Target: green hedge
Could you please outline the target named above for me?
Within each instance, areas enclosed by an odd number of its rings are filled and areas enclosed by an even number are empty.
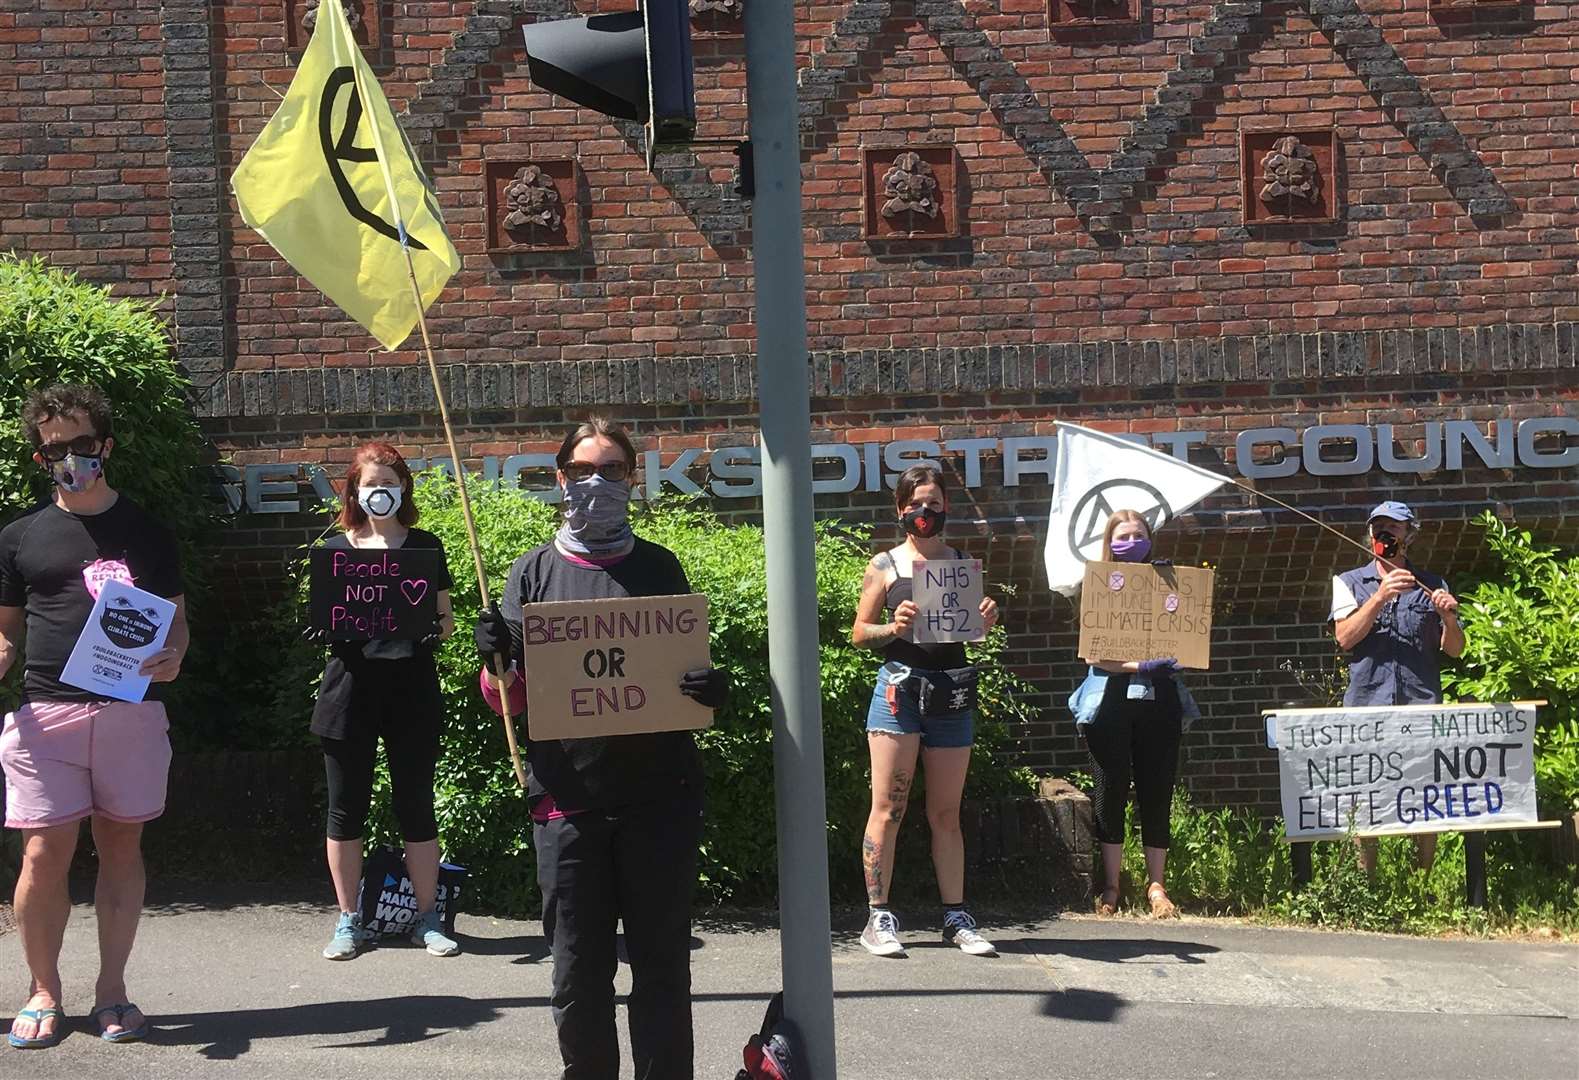
[[[772,903],[777,891],[763,534],[757,525],[730,525],[690,503],[672,500],[636,510],[637,532],[677,553],[695,590],[710,597],[712,656],[736,678],[732,702],[698,738],[707,772],[707,810],[701,874],[704,891],[713,901]],[[500,721],[481,702],[470,630],[479,602],[455,486],[431,472],[418,485],[421,524],[444,540],[455,585],[452,597],[460,629],[437,657],[446,705],[444,747],[436,785],[441,838],[447,855],[470,868],[477,903],[493,911],[531,913],[538,903],[529,818],[510,769]],[[878,662],[872,653],[852,649],[847,641],[869,548],[865,537],[822,523],[816,533],[830,862],[836,895],[851,901],[860,897],[859,846],[870,797],[863,721]],[[980,796],[1031,791],[1030,777],[1006,764],[1007,724],[1029,719],[1019,685],[997,661],[1006,640],[1000,628],[976,653],[986,668],[969,794]],[[558,520],[555,508],[513,492],[476,485],[472,497],[492,596],[502,594],[503,576],[515,557],[550,538]],[[286,693],[276,705],[306,722],[321,656],[313,649],[292,648],[281,674]],[[386,775],[379,776],[372,843],[395,841]],[[910,879],[930,888],[922,846]],[[926,830],[918,819],[905,831],[919,839]]]
[[[1539,709],[1535,736],[1537,789],[1543,817],[1567,816],[1579,810],[1579,555],[1536,543],[1531,535],[1484,513],[1475,522],[1485,530],[1486,543],[1501,568],[1495,576],[1460,584],[1457,593],[1467,643],[1461,660],[1443,671],[1444,692],[1450,700],[1484,701],[1547,700],[1547,705]]]

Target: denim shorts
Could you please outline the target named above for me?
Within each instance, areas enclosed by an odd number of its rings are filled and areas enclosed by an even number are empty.
[[[896,686],[890,701],[889,687],[904,677],[906,670],[900,665],[886,664],[880,669],[866,720],[866,731],[898,735],[920,734],[923,748],[951,748],[968,747],[973,743],[974,711],[970,710],[933,716],[922,716],[913,697]]]

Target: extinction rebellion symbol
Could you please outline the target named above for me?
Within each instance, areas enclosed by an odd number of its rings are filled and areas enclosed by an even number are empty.
[[[1115,510],[1128,509],[1141,514],[1153,534],[1173,516],[1172,508],[1158,489],[1142,481],[1125,478],[1108,480],[1094,486],[1079,498],[1069,518],[1068,541],[1071,553],[1081,561],[1100,560],[1103,535],[1108,520]]]

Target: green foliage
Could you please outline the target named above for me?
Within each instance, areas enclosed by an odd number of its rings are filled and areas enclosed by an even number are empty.
[[[1458,592],[1467,647],[1458,668],[1444,671],[1444,689],[1450,699],[1485,702],[1546,699],[1549,704],[1538,711],[1536,772],[1538,793],[1545,814],[1566,814],[1579,810],[1579,556],[1536,544],[1528,531],[1514,529],[1486,512],[1475,521],[1485,530],[1487,544],[1501,565],[1497,577],[1480,581]]]
[[[1470,908],[1464,901],[1465,859],[1462,833],[1439,834],[1436,859],[1428,874],[1417,868],[1415,842],[1409,837],[1380,837],[1375,876],[1367,875],[1359,864],[1357,846],[1352,837],[1313,844],[1311,884],[1296,892],[1293,883],[1291,850],[1279,821],[1268,822],[1246,808],[1197,809],[1182,789],[1175,797],[1167,885],[1170,896],[1187,912],[1211,915],[1234,915],[1343,929],[1421,933],[1459,932],[1524,932],[1540,928],[1579,932],[1579,874],[1554,859],[1550,837],[1544,834],[1488,833],[1487,865],[1488,909]],[[1125,876],[1132,881],[1146,880],[1143,853],[1132,808],[1124,855]]]
[[[697,738],[706,770],[708,807],[702,848],[701,882],[711,900],[770,904],[777,889],[771,710],[768,688],[766,578],[762,529],[752,525],[727,525],[688,500],[666,500],[636,511],[638,534],[677,553],[694,590],[709,596],[712,657],[735,677],[732,701]],[[501,723],[480,698],[470,627],[480,604],[455,485],[431,472],[418,485],[421,525],[440,537],[448,552],[459,631],[439,652],[438,663],[446,707],[443,756],[436,781],[437,813],[446,854],[470,869],[477,902],[492,910],[527,914],[538,903],[529,816],[509,766]],[[863,537],[823,522],[816,527],[816,556],[830,862],[835,892],[851,900],[861,897],[859,844],[871,797],[864,720],[878,662],[872,653],[851,648],[848,636],[869,551]],[[1028,721],[1031,709],[1020,700],[1023,687],[998,662],[1006,641],[1000,628],[975,653],[983,666],[982,703],[967,798],[1030,792],[1031,777],[1003,762],[1008,725]],[[502,594],[504,574],[515,557],[550,539],[559,519],[553,506],[474,483],[469,487],[492,598]],[[314,675],[296,673],[322,664],[317,650],[293,649],[279,709],[305,719],[311,707]],[[393,842],[398,835],[389,812],[387,777],[381,775],[375,797],[375,827],[369,843]],[[925,827],[915,823],[908,831],[921,836]],[[300,610],[284,617],[299,624]]]
[[[188,383],[172,356],[165,326],[148,301],[112,299],[107,289],[86,284],[69,273],[48,268],[42,261],[0,253],[0,488],[0,521],[45,499],[50,491],[47,474],[35,463],[21,424],[22,403],[33,390],[58,382],[95,384],[109,397],[115,415],[115,445],[106,467],[111,484],[137,501],[170,527],[187,552],[212,521],[212,506],[199,490],[197,469],[203,458],[203,439],[188,403]],[[198,590],[196,559],[185,559],[189,600]]]

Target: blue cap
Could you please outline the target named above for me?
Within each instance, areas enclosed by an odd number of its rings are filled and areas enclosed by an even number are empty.
[[[1385,518],[1409,524],[1416,524],[1418,520],[1416,515],[1405,503],[1398,501],[1384,501],[1373,509],[1368,517],[1368,521],[1380,518]]]

